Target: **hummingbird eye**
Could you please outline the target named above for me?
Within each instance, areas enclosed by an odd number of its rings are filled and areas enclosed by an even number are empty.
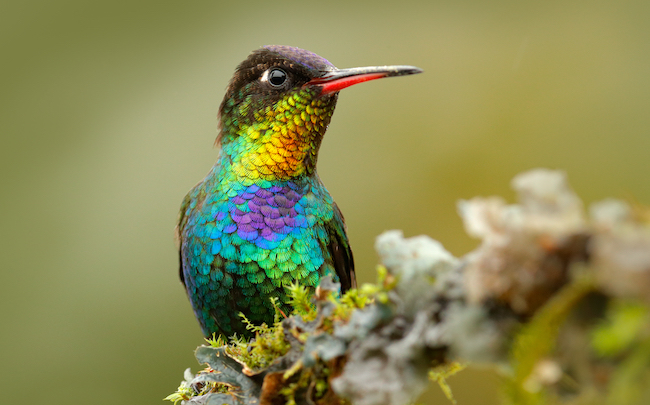
[[[288,78],[287,73],[283,70],[279,68],[274,68],[267,72],[269,73],[265,76],[268,82],[271,86],[278,88],[284,85]]]

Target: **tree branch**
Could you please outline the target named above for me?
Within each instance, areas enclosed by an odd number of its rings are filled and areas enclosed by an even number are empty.
[[[381,259],[378,283],[350,291],[338,300],[335,296],[339,286],[324,278],[310,306],[305,288],[292,286],[295,313],[271,326],[250,326],[257,334],[253,342],[215,340],[197,349],[196,358],[210,367],[194,376],[189,372],[179,390],[166,399],[187,404],[316,404],[403,405],[416,399],[433,379],[448,393],[445,377],[460,369],[459,363],[497,365],[504,376],[504,402],[515,404],[569,403],[628,404],[642,403],[650,397],[650,226],[650,210],[612,199],[592,205],[588,216],[581,201],[569,187],[563,172],[538,169],[519,175],[512,183],[520,201],[509,206],[501,197],[477,198],[459,203],[458,208],[468,233],[482,241],[479,247],[459,260],[446,251],[441,244],[425,236],[404,239],[400,231],[387,232],[377,239],[376,248]]]

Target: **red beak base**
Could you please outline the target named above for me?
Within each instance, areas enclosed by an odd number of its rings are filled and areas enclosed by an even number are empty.
[[[305,85],[310,86],[319,86],[322,90],[322,94],[331,94],[353,85],[364,82],[387,77],[409,75],[423,72],[422,70],[413,66],[378,66],[376,67],[367,67],[335,70],[326,72],[322,75],[311,80]]]

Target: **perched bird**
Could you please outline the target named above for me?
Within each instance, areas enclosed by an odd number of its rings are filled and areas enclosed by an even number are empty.
[[[391,66],[338,69],[325,59],[311,52],[293,47],[272,45],[255,50],[237,68],[219,110],[220,127],[216,143],[220,148],[217,162],[204,179],[187,194],[181,206],[176,232],[180,255],[180,276],[204,334],[249,335],[238,313],[242,313],[254,324],[273,322],[275,312],[270,297],[278,297],[281,310],[288,311],[285,286],[295,282],[315,289],[322,276],[331,275],[344,291],[356,285],[352,254],[348,241],[343,216],[317,174],[316,165],[320,145],[335,108],[339,90],[357,83],[387,77],[420,73],[420,69],[410,66]]]

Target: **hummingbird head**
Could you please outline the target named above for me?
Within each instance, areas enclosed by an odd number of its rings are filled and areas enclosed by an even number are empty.
[[[391,66],[345,69],[338,69],[324,58],[306,50],[290,46],[269,45],[252,52],[237,68],[227,88],[225,96],[219,110],[220,131],[216,141],[222,148],[222,154],[228,157],[234,169],[242,178],[254,179],[285,179],[314,172],[319,148],[335,107],[339,90],[354,84],[385,77],[420,73],[420,69],[410,66]]]

